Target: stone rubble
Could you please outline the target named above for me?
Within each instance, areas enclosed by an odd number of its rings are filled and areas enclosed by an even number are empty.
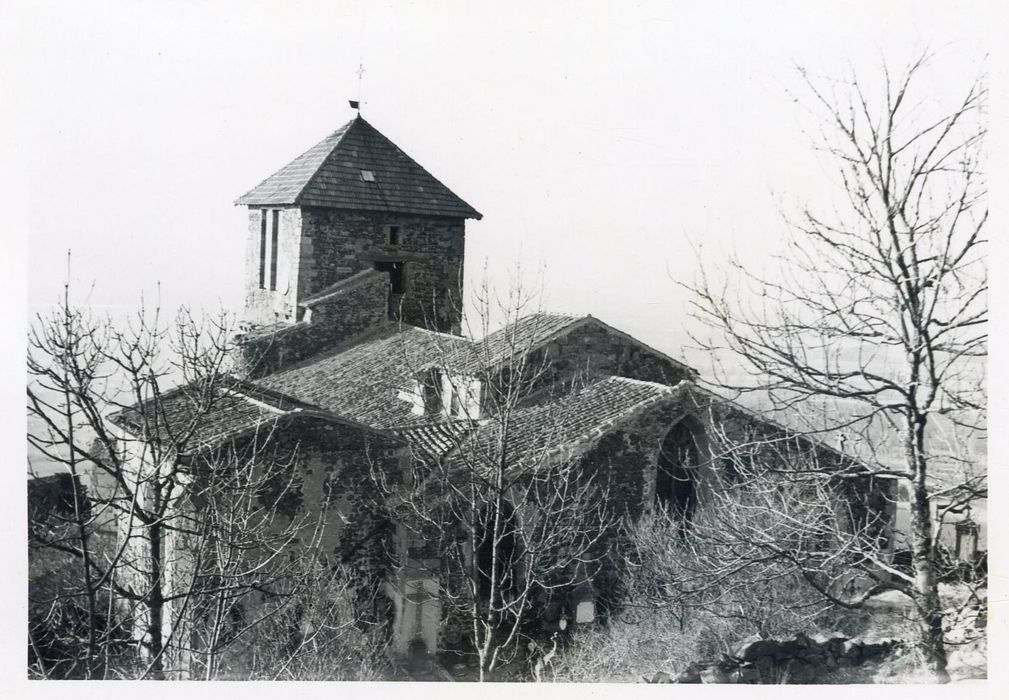
[[[808,636],[800,633],[791,638],[782,640],[760,638],[757,634],[741,642],[732,655],[724,654],[719,660],[693,662],[675,676],[658,671],[647,683],[667,683],[706,684],[717,683],[740,684],[804,684],[815,683],[827,673],[837,668],[858,666],[868,661],[880,660],[904,647],[904,641],[896,639],[848,638],[841,634]]]

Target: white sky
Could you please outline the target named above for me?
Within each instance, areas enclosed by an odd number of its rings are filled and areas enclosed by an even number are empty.
[[[363,112],[367,119],[485,215],[468,226],[468,281],[478,278],[486,258],[493,283],[505,288],[509,269],[520,260],[529,282],[544,268],[544,304],[551,310],[592,314],[678,356],[686,310],[672,279],[691,280],[697,265],[688,240],[719,250],[731,246],[754,259],[774,245],[782,230],[777,205],[814,197],[819,170],[801,130],[803,112],[786,91],[798,87],[793,63],[836,75],[849,61],[869,74],[885,60],[901,66],[927,46],[936,51],[936,97],[957,97],[984,62],[986,24],[961,4],[883,3],[557,3],[545,8],[523,2],[493,13],[458,3],[42,3],[20,7],[20,31],[7,39],[13,74],[13,146],[20,165],[29,238],[28,303],[47,304],[59,293],[68,248],[73,250],[73,277],[81,291],[95,281],[92,304],[132,306],[159,281],[164,304],[241,309],[245,218],[233,200],[352,117],[346,99],[357,97],[357,63],[365,63]]]

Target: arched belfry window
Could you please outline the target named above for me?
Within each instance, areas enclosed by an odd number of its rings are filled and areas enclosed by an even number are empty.
[[[697,468],[700,463],[700,450],[698,445],[699,429],[685,420],[676,424],[667,434],[663,441],[658,458],[656,484],[656,500],[659,507],[678,518],[685,526],[692,520],[697,504]]]

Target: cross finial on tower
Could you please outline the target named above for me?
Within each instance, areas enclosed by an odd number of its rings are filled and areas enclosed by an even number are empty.
[[[365,70],[362,63],[360,63],[358,68],[355,72],[358,78],[358,96],[357,100],[350,100],[349,103],[352,108],[360,112],[360,106],[362,103],[362,83]]]

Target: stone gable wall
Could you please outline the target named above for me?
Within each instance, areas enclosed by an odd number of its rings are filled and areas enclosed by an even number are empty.
[[[241,342],[241,370],[243,375],[251,379],[261,377],[304,360],[320,352],[346,343],[381,326],[388,320],[388,280],[384,275],[376,274],[349,289],[313,305],[310,316],[299,323],[271,334],[248,337]]]
[[[679,401],[662,403],[614,427],[580,457],[579,473],[590,473],[609,488],[609,496],[617,516],[635,521],[653,510],[660,448],[668,432],[681,421],[687,420],[700,449],[702,463],[696,471],[698,507],[702,510],[721,479],[732,479],[731,462],[717,451],[717,434],[722,431],[728,440],[743,444],[756,436],[781,437],[780,430],[740,411],[728,411],[696,401],[686,392]],[[849,506],[838,510],[839,517],[852,517],[860,522],[877,523],[877,535],[884,546],[892,540],[893,504],[893,482],[871,476],[840,479],[835,485],[839,501]],[[603,608],[618,602],[613,595],[619,572],[603,566],[596,579],[596,590]],[[779,459],[793,451],[814,449],[797,443],[760,448],[761,459]],[[607,540],[617,547],[621,546],[620,534],[616,532]],[[821,458],[836,459],[836,455],[821,449]]]
[[[536,388],[530,390],[534,402],[548,401],[563,395],[579,383],[601,376],[613,375],[670,385],[692,377],[685,368],[633,342],[625,336],[589,322],[555,339],[530,353],[527,366],[534,372],[546,366]]]
[[[584,372],[597,375],[616,375],[634,379],[672,385],[689,377],[684,368],[635,343],[625,336],[593,323],[588,322],[546,346],[554,377],[560,380],[573,373]]]
[[[618,516],[636,520],[651,510],[654,494],[659,451],[666,434],[686,415],[682,406],[677,403],[670,403],[645,412],[602,437],[581,459],[582,468],[608,486],[613,505]]]

